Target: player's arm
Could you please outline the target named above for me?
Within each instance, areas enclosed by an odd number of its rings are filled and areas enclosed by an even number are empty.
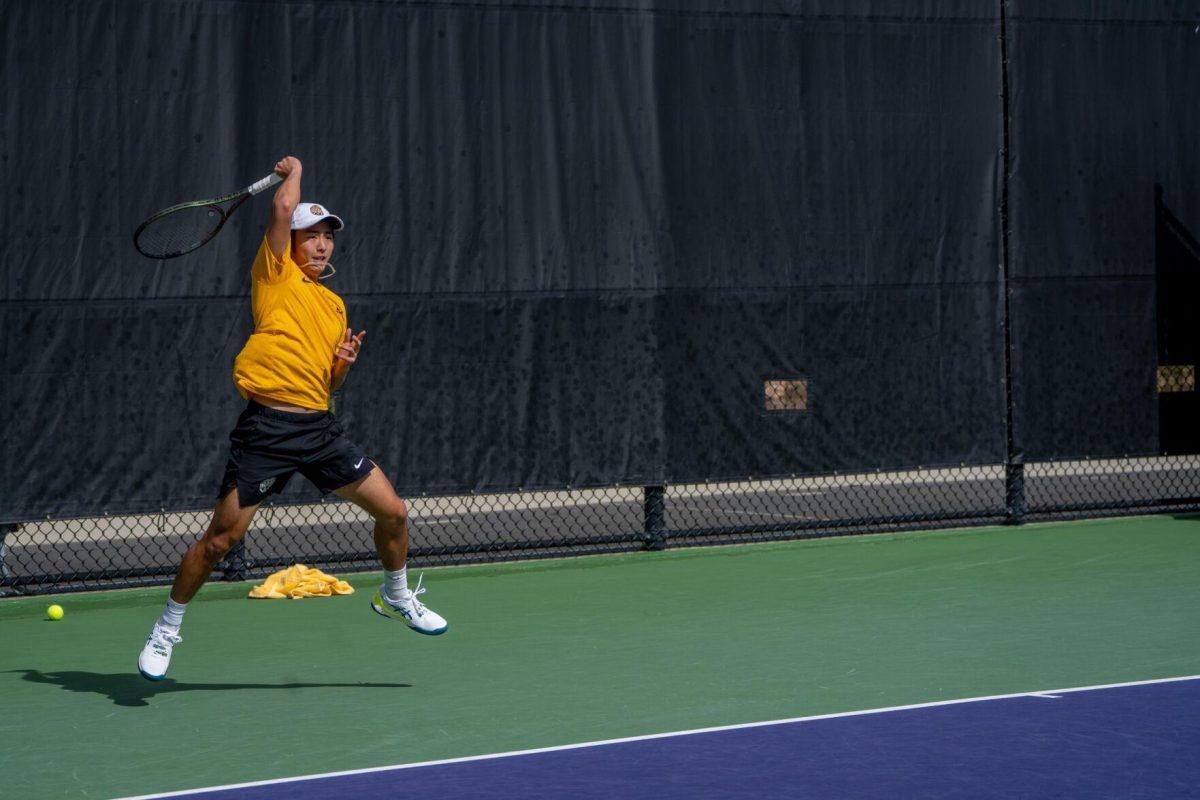
[[[291,224],[292,216],[300,200],[300,187],[302,168],[300,161],[296,157],[286,156],[277,163],[274,171],[285,179],[278,187],[273,198],[270,222],[267,231],[267,242],[273,254],[281,259],[290,242]]]
[[[351,365],[355,362],[362,345],[366,330],[362,331],[356,335],[352,335],[352,330],[348,327],[342,340],[335,352],[331,376],[331,391],[337,391],[344,381]]]

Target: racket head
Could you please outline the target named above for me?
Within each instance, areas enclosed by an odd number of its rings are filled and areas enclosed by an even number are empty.
[[[149,258],[164,260],[184,255],[198,249],[212,239],[226,222],[229,216],[250,195],[242,194],[227,210],[218,205],[222,200],[187,203],[159,211],[141,224],[134,232],[133,243],[138,252]]]

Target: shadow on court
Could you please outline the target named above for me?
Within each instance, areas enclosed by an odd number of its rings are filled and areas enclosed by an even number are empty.
[[[39,670],[18,669],[8,671],[14,673],[23,673],[22,678],[27,681],[58,686],[67,691],[105,695],[117,705],[133,707],[150,705],[147,700],[159,694],[190,691],[226,691],[250,689],[277,689],[290,690],[312,688],[377,688],[382,689],[411,688],[411,684],[399,683],[304,683],[298,682],[273,684],[255,683],[181,683],[169,678],[156,682],[148,681],[135,673],[116,673],[112,674],[77,671],[65,671],[44,673]]]

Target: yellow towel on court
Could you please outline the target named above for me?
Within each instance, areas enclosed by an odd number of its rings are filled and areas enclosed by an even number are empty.
[[[251,589],[249,593],[249,598],[272,599],[298,599],[309,597],[351,594],[355,590],[346,581],[340,580],[317,569],[300,564],[296,564],[291,567],[268,576],[262,584]]]

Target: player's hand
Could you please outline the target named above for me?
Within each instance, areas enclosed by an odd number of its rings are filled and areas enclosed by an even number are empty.
[[[286,156],[275,165],[274,172],[285,179],[294,172],[298,178],[302,170],[301,162],[297,158],[290,156]]]
[[[356,335],[352,335],[352,330],[347,328],[343,339],[335,352],[335,357],[349,365],[355,362],[362,346],[366,331],[362,331]]]

